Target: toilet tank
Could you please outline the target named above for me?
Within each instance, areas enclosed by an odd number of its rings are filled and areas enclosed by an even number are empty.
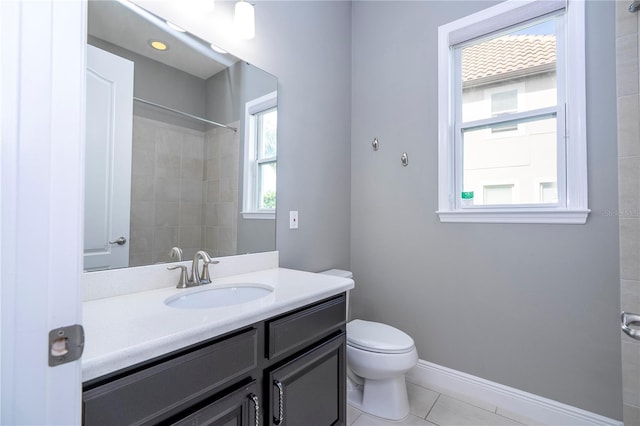
[[[319,273],[323,274],[330,275],[346,278],[348,278],[352,279],[354,274],[350,271],[338,269],[330,269]]]
[[[332,269],[324,271],[318,273],[329,275],[341,277],[346,278],[353,279],[353,273],[350,271],[338,269]],[[350,315],[350,290],[346,292],[346,317],[348,323],[351,320]]]

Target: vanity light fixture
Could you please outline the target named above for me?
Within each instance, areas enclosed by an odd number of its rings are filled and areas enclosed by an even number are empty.
[[[181,5],[183,7],[186,9],[190,9],[194,14],[201,15],[206,15],[214,13],[215,8],[215,0],[182,0]]]
[[[235,5],[234,24],[237,36],[241,39],[246,40],[254,39],[255,33],[255,17],[253,5],[245,0],[240,0]]]
[[[177,25],[169,21],[165,21],[167,25],[168,26],[172,29],[179,32],[184,33],[187,31]]]
[[[210,45],[210,46],[213,51],[223,54],[227,54],[228,52],[226,50],[222,49],[219,47],[213,44]]]
[[[149,40],[149,45],[154,49],[160,51],[165,51],[169,49],[168,45],[165,43],[161,41],[157,40]]]

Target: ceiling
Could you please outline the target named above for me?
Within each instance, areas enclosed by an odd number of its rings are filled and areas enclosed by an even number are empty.
[[[88,4],[88,33],[92,36],[198,77],[206,79],[226,68],[230,64],[239,60],[228,53],[223,55],[222,61],[217,61],[212,58],[220,55],[212,50],[202,42],[200,47],[201,51],[197,51],[179,39],[185,35],[169,28],[164,24],[157,25],[153,23],[116,1],[90,0]],[[160,52],[149,46],[149,40],[160,40],[169,46],[168,50]],[[155,22],[163,22],[157,18]]]

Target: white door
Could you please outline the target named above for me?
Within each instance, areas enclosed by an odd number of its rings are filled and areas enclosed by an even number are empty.
[[[82,226],[83,209],[84,96],[86,21],[86,3],[79,1],[42,0],[37,2],[0,1],[0,57],[2,61],[1,85],[0,202],[0,311],[0,425],[78,425],[81,417],[81,362],[77,360],[54,367],[48,365],[48,334],[51,329],[81,323]]]
[[[85,176],[85,228],[84,269],[90,270],[127,267],[129,260],[130,204],[131,182],[133,81],[134,66],[132,62],[87,44],[87,90]]]

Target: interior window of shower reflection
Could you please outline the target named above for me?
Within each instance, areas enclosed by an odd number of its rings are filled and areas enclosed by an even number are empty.
[[[456,102],[460,142],[462,166],[461,191],[474,193],[474,206],[494,204],[508,205],[529,204],[550,204],[550,200],[557,200],[558,150],[557,114],[559,109],[557,74],[557,17],[552,16],[534,20],[482,38],[469,41],[454,47],[460,102]],[[485,197],[485,194],[493,194],[497,188],[510,188],[510,197]]]

